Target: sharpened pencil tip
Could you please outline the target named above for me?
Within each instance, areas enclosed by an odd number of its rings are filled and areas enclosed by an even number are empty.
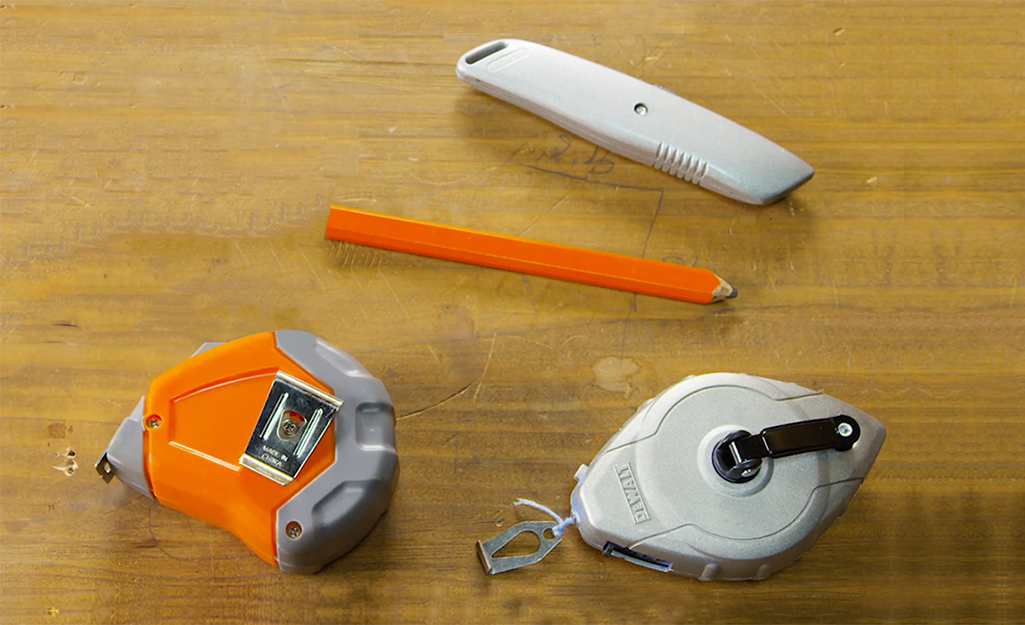
[[[720,284],[713,292],[711,302],[720,302],[730,298],[733,298],[737,296],[737,289],[733,287],[720,278]]]

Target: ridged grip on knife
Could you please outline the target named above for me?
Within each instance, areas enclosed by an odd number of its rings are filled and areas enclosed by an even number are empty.
[[[538,44],[514,39],[500,39],[480,46],[466,53],[457,63],[457,76],[482,91],[530,111],[617,154],[661,170],[737,200],[753,204],[766,204],[777,201],[812,177],[814,170],[804,161],[764,137],[705,108],[658,87],[593,62]]]
[[[688,182],[699,184],[708,171],[708,163],[674,147],[669,146],[664,143],[660,143],[656,152],[656,156],[653,166],[662,171],[683,179]]]

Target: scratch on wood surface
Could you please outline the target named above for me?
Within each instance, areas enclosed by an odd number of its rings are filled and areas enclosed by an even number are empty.
[[[60,195],[70,199],[84,207],[89,208],[94,208],[92,205],[78,197],[60,190],[58,189],[54,189],[55,192]]]
[[[297,250],[312,274],[316,282],[321,289],[325,289],[327,288],[321,279],[319,273],[309,260],[301,246],[297,246]]]
[[[548,344],[521,336],[515,335],[509,335],[504,338],[521,340],[532,344],[537,345],[553,352],[556,348]]]
[[[287,102],[282,93],[281,88],[270,65],[267,61],[261,48],[257,46],[257,50],[262,61],[270,77],[273,86],[287,113],[291,113],[290,107]]]
[[[441,360],[438,355],[435,349],[427,342],[426,347],[431,354],[435,361],[439,364],[441,364]]]
[[[774,353],[778,362],[780,362],[785,369],[789,371],[792,369],[788,363],[785,357],[784,357],[777,348]]]
[[[282,271],[287,271],[286,267],[285,267],[276,253],[272,247],[267,248],[273,257],[278,267]]]
[[[471,382],[448,396],[427,406],[396,417],[396,422],[420,415],[450,402],[457,398],[466,392],[475,383]]]
[[[526,226],[517,236],[523,236],[537,224],[542,219],[551,213],[571,195],[572,190],[568,191],[543,213],[539,215]]]
[[[337,198],[333,201],[336,203],[343,203],[353,201],[368,201],[376,203],[378,200],[372,195],[355,195],[345,196]]]
[[[233,245],[238,252],[242,259],[244,264],[248,265],[251,264],[248,258],[242,249],[238,241],[233,241]]]
[[[367,291],[365,287],[358,277],[355,267],[350,265],[348,269],[349,276],[353,282],[357,285],[361,293],[365,295]]]
[[[491,189],[491,181],[498,171],[506,166],[518,155],[524,150],[528,148],[528,143],[524,143],[518,147],[505,159],[497,165],[491,166],[485,170],[486,175],[482,181],[476,186],[468,204],[476,207],[478,194],[481,189]]]
[[[456,291],[460,289],[471,281],[471,279],[465,276],[457,279],[455,283],[448,289],[444,292],[440,294],[439,299],[444,300],[451,294]]]
[[[582,334],[574,334],[563,340],[560,344],[560,349],[564,349],[568,343],[574,340],[579,339],[586,339],[586,336]]]
[[[412,317],[405,308],[401,300],[392,286],[385,272],[379,266],[377,272],[381,278],[396,302],[404,318],[409,319]]]
[[[763,98],[769,102],[786,117],[789,118],[790,116],[776,101],[771,98],[761,89],[760,89],[756,83],[752,81],[751,85],[753,89],[763,96]]]
[[[472,399],[476,400],[483,386],[488,369],[493,356],[496,340],[496,335],[492,335],[491,340],[490,338],[491,344],[490,349],[484,365],[483,369]]]
[[[633,70],[635,73],[647,64],[648,62],[660,60],[664,51],[660,50],[666,42],[665,40],[660,40],[656,45],[649,50],[642,58],[641,62],[636,65]]]
[[[526,274],[521,274],[520,277],[521,282],[529,296],[531,304],[535,313],[540,313],[540,307],[537,301],[531,281],[528,278]]]
[[[423,179],[417,176],[410,171],[405,170],[404,173],[417,182],[433,186],[448,186],[460,183],[471,179],[475,176],[473,174],[461,176],[452,180],[441,182],[436,182]]]

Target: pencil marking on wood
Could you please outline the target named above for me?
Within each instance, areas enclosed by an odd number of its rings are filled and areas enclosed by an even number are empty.
[[[152,506],[148,507],[147,521],[147,528],[154,543],[154,546],[166,556],[172,559],[180,561],[188,559],[183,557],[174,555],[168,552],[162,545],[159,539],[155,536],[155,532],[153,528],[153,519],[152,519],[154,507]]]
[[[562,171],[547,168],[523,162],[520,166],[542,172],[552,174],[579,181],[591,184],[626,189],[658,192],[662,194],[663,190],[661,187],[652,187],[619,183],[607,180],[601,180],[585,176],[577,175]]]

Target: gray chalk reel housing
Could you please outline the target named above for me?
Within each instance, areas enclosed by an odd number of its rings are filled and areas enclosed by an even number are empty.
[[[845,510],[875,460],[885,437],[885,428],[878,420],[842,401],[796,385],[742,374],[718,373],[687,378],[643,404],[598,453],[589,466],[581,466],[571,500],[573,517],[584,540],[599,550],[649,568],[710,580],[762,579],[792,563],[811,546]]]

